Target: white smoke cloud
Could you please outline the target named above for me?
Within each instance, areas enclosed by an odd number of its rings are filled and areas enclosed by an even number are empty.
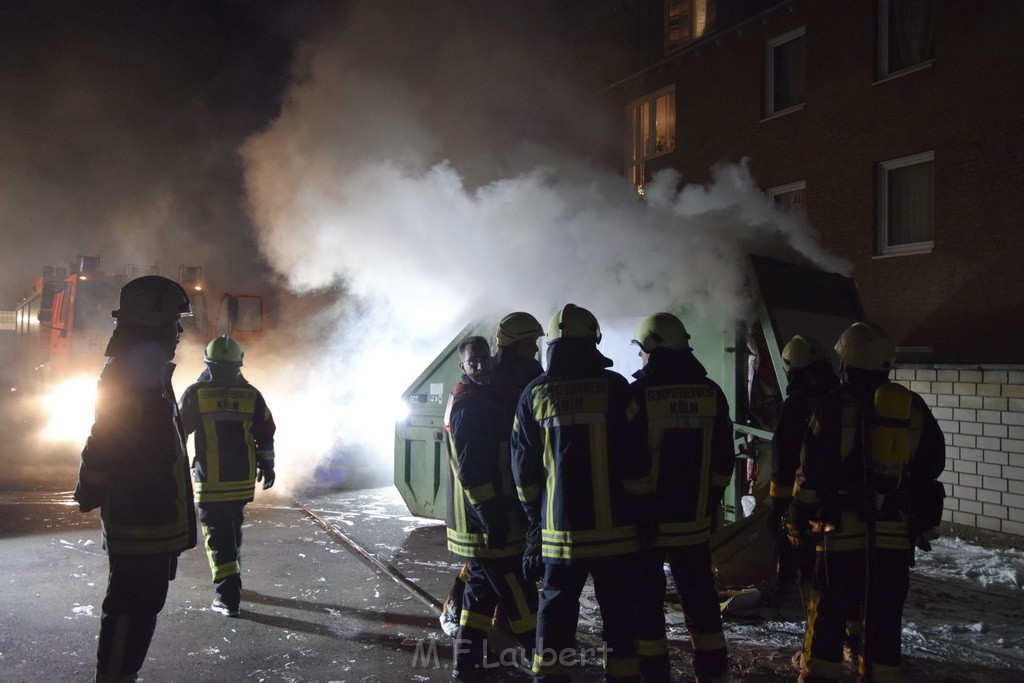
[[[462,16],[453,28],[390,2],[356,3],[346,25],[330,30],[304,53],[281,114],[267,130],[249,139],[243,148],[250,210],[265,258],[295,293],[318,292],[328,304],[308,321],[333,322],[302,333],[296,317],[290,323],[311,353],[288,372],[290,402],[276,409],[282,429],[281,466],[311,473],[345,452],[369,453],[390,464],[394,428],[392,406],[428,363],[471,318],[495,319],[511,310],[529,310],[543,321],[568,301],[590,308],[601,320],[640,316],[660,310],[723,311],[739,320],[749,314],[744,278],[747,253],[786,256],[845,273],[849,266],[823,251],[802,215],[778,213],[741,162],[716,165],[710,185],[679,187],[679,174],[669,170],[656,175],[640,201],[620,172],[579,155],[576,143],[601,129],[602,111],[585,124],[591,95],[564,87],[552,94],[550,82],[569,83],[551,51],[498,31],[490,20],[467,29]],[[583,133],[569,143],[549,134],[568,128]],[[524,137],[514,141],[499,133],[502,121]],[[413,33],[395,35],[394,16]],[[483,32],[499,50],[478,44]],[[391,31],[383,41],[374,28]]]

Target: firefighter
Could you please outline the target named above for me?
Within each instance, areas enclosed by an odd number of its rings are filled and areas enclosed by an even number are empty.
[[[508,412],[510,422],[514,415],[516,403],[523,388],[543,371],[537,357],[538,352],[537,339],[543,335],[543,329],[535,317],[525,312],[513,312],[503,317],[496,328],[494,342],[497,349],[493,357],[493,367],[490,383],[508,396],[510,401]],[[463,591],[468,574],[468,566],[464,564],[456,578],[442,606],[440,621],[443,632],[454,637],[458,629]],[[504,626],[500,604],[495,613],[495,624]]]
[[[520,397],[512,438],[512,465],[518,493],[530,525],[523,562],[528,579],[544,580],[540,601],[533,669],[537,681],[568,681],[574,654],[580,595],[588,576],[592,577],[603,623],[606,681],[634,680],[639,676],[634,606],[639,535],[649,542],[656,528],[641,508],[652,492],[649,481],[650,465],[648,453],[629,447],[629,387],[624,377],[607,369],[612,363],[596,348],[602,334],[595,316],[585,309],[569,303],[554,315],[548,328],[547,371],[528,385]]]
[[[450,436],[450,453],[447,477],[447,545],[452,553],[466,560],[466,579],[462,599],[459,627],[455,640],[453,679],[465,681],[480,680],[486,672],[486,638],[495,608],[500,603],[514,633],[528,655],[532,655],[535,638],[537,588],[526,581],[523,574],[522,555],[525,548],[525,517],[515,495],[510,469],[508,442],[511,429],[510,401],[499,388],[491,385],[492,361],[487,339],[471,335],[458,344],[462,379],[453,389],[445,420]]]
[[[640,668],[644,681],[668,682],[670,678],[670,660],[665,630],[664,604],[666,581],[663,566],[667,559],[674,578],[691,643],[696,680],[701,683],[724,680],[728,672],[727,653],[709,546],[711,521],[729,483],[735,458],[732,440],[732,425],[725,395],[693,353],[684,324],[671,313],[656,313],[643,320],[632,343],[638,346],[643,365],[630,389],[637,411],[631,434],[640,447],[649,450],[652,464],[651,478],[656,494],[657,543],[641,551],[636,570],[638,590],[637,602]]]
[[[495,342],[497,349],[494,356],[494,369],[491,382],[512,397],[513,405],[517,402],[525,386],[542,373],[543,369],[538,359],[538,340],[544,333],[542,326],[534,316],[525,312],[515,312],[503,317],[495,331]]]
[[[837,386],[838,379],[821,343],[815,338],[804,335],[795,335],[784,347],[782,353],[783,366],[788,380],[786,395],[772,439],[772,470],[768,502],[771,510],[771,527],[776,536],[776,545],[779,557],[776,588],[781,596],[797,579],[805,604],[813,572],[815,551],[812,543],[794,545],[790,543],[784,522],[791,503],[795,475],[800,463],[800,450],[810,417],[822,398]]]
[[[159,276],[145,276],[126,283],[120,291],[118,310],[111,312],[117,323],[104,353],[108,358],[98,381],[95,421],[81,455],[80,472],[74,497],[83,513],[99,507],[103,539],[109,562],[108,586],[102,606],[95,681],[133,681],[144,662],[170,583],[175,575],[179,553],[196,545],[196,524],[182,427],[177,414],[171,378],[174,367],[172,361],[181,331],[180,317],[191,315],[190,299],[179,284]]]
[[[845,625],[848,619],[864,619],[859,674],[863,681],[897,681],[900,675],[902,610],[907,593],[915,545],[925,550],[941,518],[944,490],[938,479],[945,465],[944,437],[936,421],[920,396],[887,379],[895,357],[895,346],[879,327],[861,321],[846,329],[834,347],[841,362],[840,386],[825,396],[814,413],[804,439],[791,510],[792,523],[804,539],[813,534],[817,555],[803,648],[799,661],[801,682],[838,680],[841,669]]]
[[[241,345],[233,338],[223,335],[212,340],[206,347],[204,358],[207,368],[196,383],[189,386],[181,395],[180,412],[186,435],[194,433],[195,456],[193,466],[197,503],[216,595],[210,610],[229,617],[239,617],[241,595],[240,552],[245,505],[254,500],[255,482],[261,482],[264,490],[271,488],[275,481],[274,437],[277,426],[261,392],[247,382],[241,373],[244,355]]]

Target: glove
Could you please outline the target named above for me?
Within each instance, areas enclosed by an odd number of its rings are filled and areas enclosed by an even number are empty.
[[[491,526],[486,528],[485,533],[485,538],[486,548],[490,550],[498,550],[504,548],[508,543],[508,527]]]
[[[725,491],[725,489],[713,485],[709,492],[708,501],[707,513],[710,519],[710,531],[713,535],[717,530],[720,523],[720,510]]]
[[[790,499],[783,499],[770,496],[766,500],[768,508],[768,523],[771,531],[778,542],[783,543],[787,542],[788,530],[789,525],[788,514],[790,503]]]
[[[657,542],[659,534],[659,513],[657,501],[657,496],[653,493],[631,496],[632,513],[635,520],[636,535],[641,549],[649,548]]]
[[[811,533],[810,528],[810,519],[812,515],[812,507],[794,500],[790,504],[788,517],[785,526],[786,531],[789,541],[794,548],[800,548],[804,543],[809,541]]]
[[[504,548],[507,544],[509,528],[508,509],[499,497],[493,497],[478,505],[476,511],[484,527],[486,548],[490,550],[496,550]]]
[[[79,478],[72,498],[79,504],[79,508],[81,512],[88,512],[101,506],[104,502],[106,496],[107,488],[106,484],[98,483],[92,483],[99,480],[82,464],[80,468]]]
[[[103,504],[106,490],[106,486],[91,486],[79,481],[76,485],[73,497],[78,504],[80,511],[84,513],[99,507]]]
[[[528,532],[526,540],[527,544],[523,557],[523,572],[526,580],[535,583],[541,580],[544,575],[544,564],[542,558],[541,549],[540,526],[531,528]]]
[[[272,459],[267,459],[259,458],[257,462],[257,469],[256,482],[263,482],[263,490],[271,489],[275,481],[274,462]]]

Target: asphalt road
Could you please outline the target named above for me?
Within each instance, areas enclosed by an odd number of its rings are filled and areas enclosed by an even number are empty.
[[[435,608],[446,595],[458,565],[445,550],[444,526],[435,521],[411,517],[393,486],[353,491],[325,491],[301,496],[301,506],[291,498],[260,491],[247,509],[243,551],[243,598],[241,618],[230,619],[209,610],[213,594],[207,560],[201,547],[182,554],[140,681],[450,681],[450,640],[440,631]],[[0,463],[0,682],[91,681],[107,567],[96,511],[83,515],[69,499],[76,473],[65,465],[10,468]],[[789,658],[800,642],[797,633],[778,639],[771,629],[801,625],[798,604],[726,617],[733,681],[757,683],[794,680]],[[952,659],[930,659],[913,656],[904,659],[906,680],[997,682],[1020,680],[1012,670]],[[958,594],[954,583],[916,582],[908,604],[943,610],[940,596]],[[585,647],[600,640],[600,622],[592,591],[584,592],[578,641]],[[674,677],[692,681],[688,639],[675,628],[670,636]],[[573,679],[581,683],[601,680],[601,667],[594,661],[577,668]],[[494,680],[525,681],[527,677],[513,668],[495,670]],[[395,571],[416,588],[406,588],[380,567]],[[377,563],[368,562],[361,553],[373,555]]]
[[[209,610],[213,592],[205,554],[199,549],[183,554],[140,679],[147,681],[345,681],[448,680],[448,644],[441,637],[436,616],[423,602],[349,551],[308,516],[285,500],[249,505],[243,547],[243,610],[240,619],[229,619]],[[0,681],[92,681],[100,608],[106,584],[106,556],[100,545],[97,513],[82,514],[66,502],[68,495],[21,491],[0,493],[0,573],[5,587],[0,592]],[[436,647],[437,661],[413,664],[417,652],[432,656],[431,643]]]

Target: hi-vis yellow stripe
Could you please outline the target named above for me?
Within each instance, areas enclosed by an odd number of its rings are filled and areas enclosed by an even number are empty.
[[[596,528],[605,529],[612,527],[610,496],[610,477],[608,469],[606,418],[609,407],[609,383],[603,379],[587,379],[552,382],[540,385],[534,388],[532,393],[534,417],[541,428],[545,430],[544,465],[547,472],[547,520],[553,520],[557,469],[550,434],[550,429],[575,425],[587,425],[590,448],[592,483]]]
[[[711,441],[718,407],[716,391],[711,386],[697,384],[649,387],[645,392],[649,431],[648,436],[652,451],[652,485],[657,488],[662,456],[661,449],[666,429],[701,429],[702,446],[700,482],[709,481]],[[707,486],[701,485],[696,508],[702,510],[706,508],[708,493]]]

